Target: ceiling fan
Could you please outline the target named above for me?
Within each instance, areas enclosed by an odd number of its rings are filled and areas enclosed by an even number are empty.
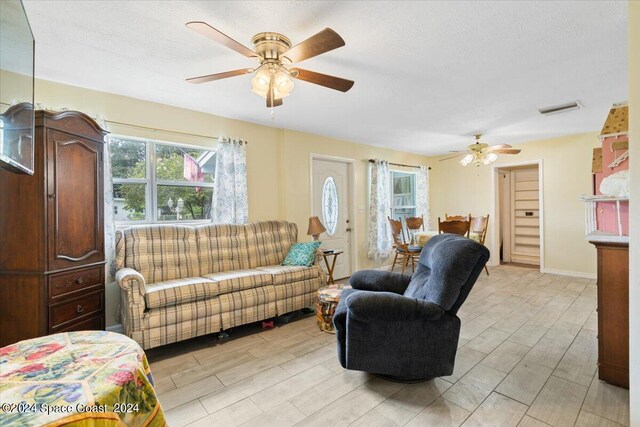
[[[256,72],[251,81],[252,92],[266,99],[267,108],[277,107],[283,104],[283,98],[289,95],[294,86],[292,78],[305,81],[343,92],[347,92],[353,85],[354,81],[299,68],[290,68],[291,64],[298,63],[343,46],[345,42],[336,32],[329,28],[323,30],[311,37],[292,47],[290,39],[280,33],[268,32],[257,33],[252,39],[253,50],[248,48],[204,22],[198,21],[187,22],[187,27],[251,59],[259,61],[260,65],[256,68],[246,68],[185,79],[191,83],[203,83]]]
[[[462,166],[466,166],[472,163],[479,167],[481,164],[488,165],[497,160],[498,156],[497,154],[517,154],[521,152],[521,150],[512,147],[511,145],[505,144],[490,146],[484,143],[480,143],[481,134],[477,134],[475,135],[476,142],[468,146],[466,151],[457,151],[458,154],[445,158],[439,160],[442,161],[447,160],[465,155],[459,162]]]

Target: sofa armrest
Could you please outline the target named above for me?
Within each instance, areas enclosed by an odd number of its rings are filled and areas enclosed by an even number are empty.
[[[374,292],[361,291],[350,293],[346,298],[345,304],[348,312],[348,316],[360,320],[370,322],[383,321],[431,321],[439,319],[444,313],[444,310],[437,305],[428,301],[406,297],[396,294],[388,292]]]
[[[355,273],[349,278],[349,283],[354,289],[370,291],[387,292],[391,292],[397,294],[403,294],[411,281],[411,276],[388,271],[372,270],[363,270]]]
[[[117,271],[115,277],[120,287],[124,290],[129,292],[134,291],[138,293],[139,295],[144,296],[146,291],[146,285],[144,277],[140,273],[135,270],[131,268],[122,268]]]

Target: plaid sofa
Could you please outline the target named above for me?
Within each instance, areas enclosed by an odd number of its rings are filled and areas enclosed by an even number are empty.
[[[313,305],[317,289],[326,283],[324,271],[317,265],[309,267],[285,266],[281,265],[291,245],[297,241],[297,226],[285,221],[265,221],[241,225],[207,225],[194,227],[173,225],[159,225],[135,227],[119,230],[116,235],[116,279],[121,289],[122,302],[120,312],[125,334],[147,349],[269,318]]]

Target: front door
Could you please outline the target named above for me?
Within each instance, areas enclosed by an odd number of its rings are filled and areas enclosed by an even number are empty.
[[[353,220],[350,216],[350,204],[352,200],[350,193],[350,182],[349,173],[352,166],[348,163],[336,160],[320,159],[314,159],[312,169],[313,188],[312,203],[312,215],[318,216],[327,231],[320,235],[323,250],[329,250],[344,251],[337,258],[333,276],[335,280],[351,276],[351,232],[353,225]],[[323,260],[320,264],[325,268]]]

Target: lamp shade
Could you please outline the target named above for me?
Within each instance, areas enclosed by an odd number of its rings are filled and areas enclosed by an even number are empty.
[[[318,217],[319,216],[313,216],[309,218],[309,224],[307,234],[308,235],[316,236],[326,231],[326,229],[321,222]]]

